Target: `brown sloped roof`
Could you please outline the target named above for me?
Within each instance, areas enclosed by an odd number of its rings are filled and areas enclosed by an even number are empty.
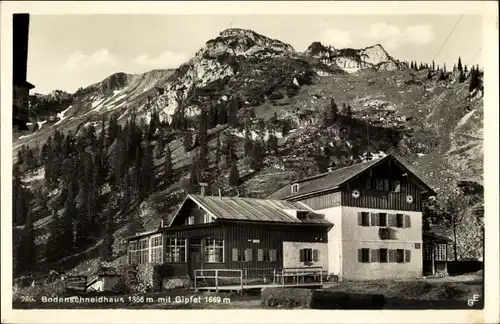
[[[295,181],[285,186],[269,196],[270,199],[280,199],[291,198],[296,196],[300,196],[317,191],[321,191],[335,188],[351,178],[380,162],[381,159],[377,159],[341,168],[328,172]],[[299,192],[295,194],[291,194],[291,184],[299,184]]]
[[[267,197],[270,199],[290,199],[305,195],[337,188],[351,179],[367,170],[388,160],[394,161],[398,166],[406,172],[412,174],[422,187],[434,194],[436,193],[416,176],[401,162],[391,155],[384,156],[385,157],[364,162],[341,168],[328,172],[295,181],[285,186]],[[294,194],[291,193],[291,186],[294,184],[299,184],[299,192]]]
[[[227,197],[207,196],[195,195],[191,194],[186,197],[186,200],[190,199],[211,215],[215,219],[231,220],[254,221],[269,222],[290,223],[331,224],[323,215],[315,213],[312,209],[302,203],[279,200],[236,197]],[[311,215],[316,216],[300,220],[284,211],[285,210],[306,211]]]

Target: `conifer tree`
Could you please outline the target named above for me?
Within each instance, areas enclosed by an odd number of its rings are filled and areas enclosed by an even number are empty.
[[[155,187],[155,177],[154,168],[153,151],[152,146],[148,143],[144,150],[144,155],[142,160],[141,171],[141,182],[142,180],[140,199],[145,198],[149,194],[153,192]]]
[[[232,161],[236,160],[236,156],[234,144],[234,139],[233,141],[232,135],[227,135],[225,139],[224,151],[225,161],[225,165],[228,169],[231,165]]]
[[[262,167],[263,157],[263,148],[260,142],[261,141],[256,140],[253,144],[251,155],[251,159],[250,168],[254,170],[258,170]]]
[[[216,146],[215,159],[215,163],[218,168],[219,165],[221,160],[222,154],[222,150],[220,138],[220,132],[217,136]]]
[[[105,261],[111,261],[113,257],[113,232],[114,228],[113,215],[113,207],[111,203],[109,203],[107,208],[105,211],[105,216],[104,237],[103,244],[101,252],[101,255]]]
[[[218,103],[216,107],[217,113],[217,124],[222,125],[226,124],[228,122],[228,118],[226,106],[224,104],[220,103]]]
[[[238,127],[238,120],[237,115],[239,107],[239,100],[236,95],[233,95],[228,103],[228,107],[227,111],[228,121],[229,125],[233,127]]]
[[[461,57],[459,57],[458,60],[457,67],[458,71],[463,72],[462,62],[461,61]]]
[[[185,152],[187,152],[191,150],[192,146],[192,136],[190,131],[189,130],[185,130],[183,134],[183,145]]]
[[[37,257],[34,231],[32,215],[31,209],[28,209],[26,220],[17,249],[15,266],[16,272],[23,271],[29,271],[37,269],[37,263],[36,261]]]
[[[250,132],[247,128],[245,131],[244,146],[244,156],[247,157],[251,155],[253,144],[252,140],[250,136]]]
[[[278,152],[278,139],[274,133],[273,131],[271,134],[270,132],[267,142],[267,148],[269,152],[274,152],[276,155]]]
[[[207,122],[208,124],[207,117],[207,113],[203,109],[200,114],[198,139],[199,145],[199,153],[198,166],[200,171],[204,171],[208,166],[208,158],[207,160],[208,152],[208,147]]]
[[[468,73],[468,69],[467,65],[464,65],[464,73],[467,74]]]
[[[435,63],[433,59],[432,64],[432,69],[434,72],[435,68]]]
[[[239,172],[238,170],[236,161],[233,161],[231,167],[229,175],[229,185],[234,187],[239,185]]]
[[[167,146],[166,144],[165,157],[163,168],[163,172],[164,170],[163,176],[165,183],[172,180],[173,174],[173,166],[170,148],[168,144]]]

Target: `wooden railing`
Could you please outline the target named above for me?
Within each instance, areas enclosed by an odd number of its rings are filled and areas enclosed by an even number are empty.
[[[243,291],[244,286],[253,286],[278,285],[284,287],[301,286],[299,285],[314,284],[323,285],[323,277],[326,273],[322,267],[298,267],[294,268],[281,268],[277,269],[273,268],[237,269],[198,269],[194,271],[194,290],[203,287],[213,287],[215,291],[219,291],[219,288],[225,286],[232,286],[239,287],[239,290]],[[311,280],[306,282],[307,278]]]

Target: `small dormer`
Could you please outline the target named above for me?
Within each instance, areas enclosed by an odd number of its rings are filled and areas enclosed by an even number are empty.
[[[299,184],[297,183],[293,184],[291,186],[291,194],[295,194],[299,192]]]
[[[309,218],[309,216],[310,212],[308,211],[297,211],[296,215],[297,219],[302,220],[308,220]]]

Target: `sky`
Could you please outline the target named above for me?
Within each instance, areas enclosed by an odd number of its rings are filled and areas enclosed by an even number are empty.
[[[405,15],[395,16],[359,16],[347,15],[341,16],[247,15],[141,15],[31,15],[29,40],[28,79],[36,88],[31,92],[48,93],[57,89],[71,92],[99,81],[116,72],[141,73],[156,69],[175,68],[189,59],[210,39],[215,38],[223,30],[231,27],[249,29],[271,38],[278,39],[291,45],[298,51],[304,51],[314,40],[339,48],[349,47],[361,48],[380,43],[392,57],[400,60],[430,62],[436,57],[435,63],[451,68],[460,55],[464,64],[472,63],[482,65],[481,49],[483,41],[481,16],[463,16],[453,33],[440,51],[441,47],[461,16],[430,15],[426,16]]]

